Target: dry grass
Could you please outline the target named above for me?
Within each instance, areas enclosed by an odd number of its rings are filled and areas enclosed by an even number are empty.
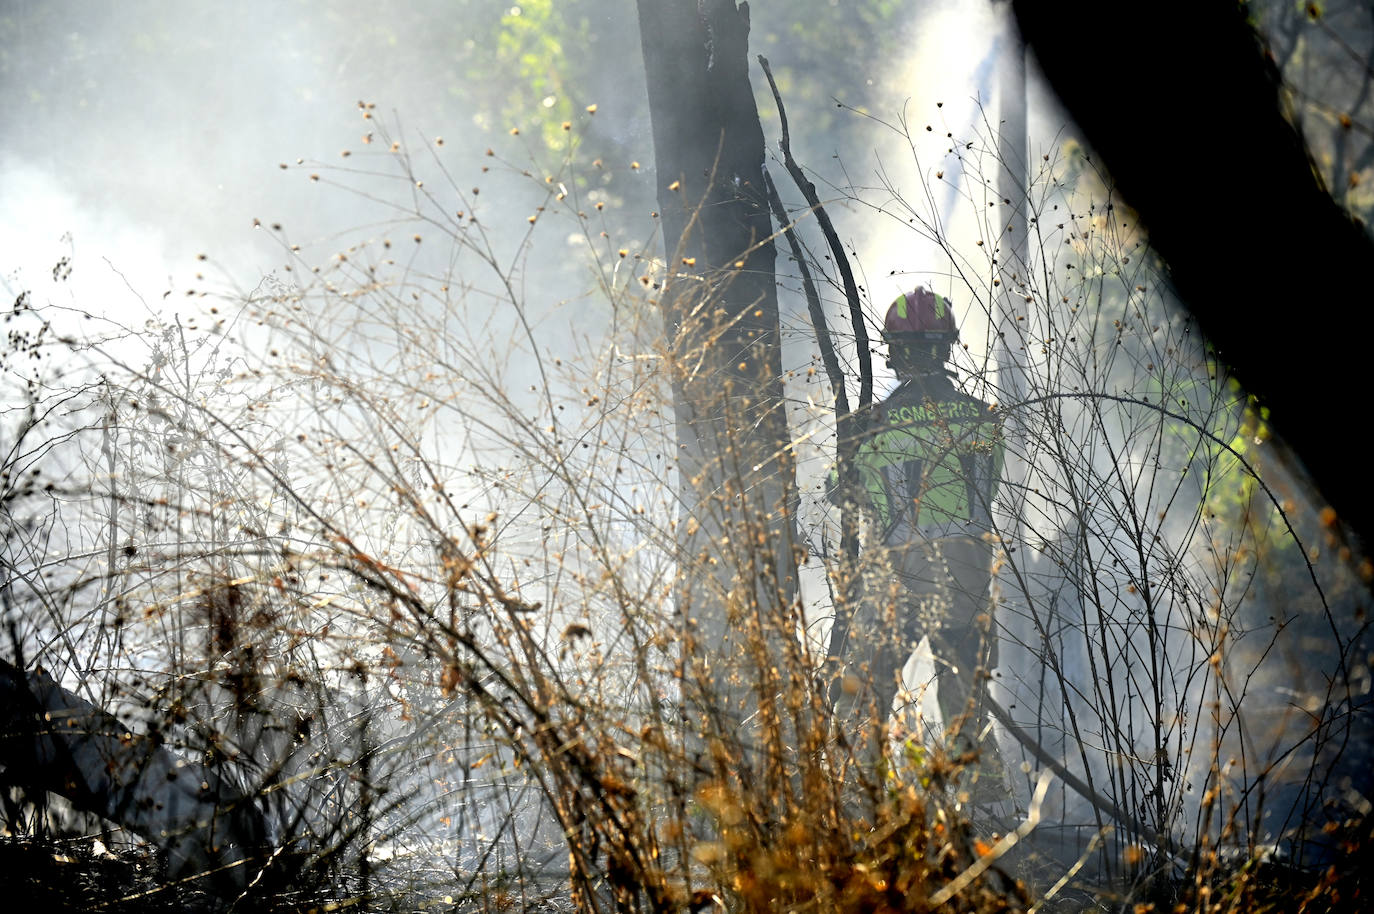
[[[1363,866],[1320,863],[1327,842],[1351,862],[1368,853],[1367,807],[1348,761],[1363,751],[1363,587],[1334,532],[1285,499],[1290,480],[1257,454],[1255,420],[1158,289],[1136,250],[1108,229],[1082,228],[1072,285],[1026,283],[1018,341],[1041,352],[1016,402],[1004,402],[1015,460],[996,530],[1001,665],[991,687],[1009,717],[993,728],[1016,802],[993,817],[968,794],[979,756],[950,754],[927,713],[847,719],[832,711],[825,638],[834,613],[893,596],[881,561],[857,561],[838,548],[840,526],[817,494],[831,417],[820,377],[787,367],[789,435],[782,443],[752,434],[746,378],[713,375],[707,349],[665,345],[655,305],[666,269],[645,250],[633,257],[577,191],[573,164],[534,180],[546,209],[583,233],[592,288],[552,316],[529,311],[512,266],[537,250],[535,227],[509,251],[484,232],[473,197],[457,219],[426,190],[396,211],[428,246],[447,248],[439,269],[402,261],[388,237],[351,248],[318,274],[296,253],[287,279],[217,308],[238,315],[202,332],[169,325],[52,345],[65,316],[51,309],[18,308],[6,371],[31,408],[7,415],[5,606],[9,659],[39,666],[128,724],[130,742],[206,761],[258,800],[272,838],[230,908],[815,912],[1090,910],[1208,911],[1331,910],[1358,903]],[[67,883],[41,797],[6,804],[5,827],[36,860],[15,890],[73,910],[140,909],[146,871],[98,876],[104,862],[70,863],[95,881]],[[681,453],[672,388],[712,391],[691,406],[722,430],[704,453]],[[1313,643],[1340,661],[1322,690],[1304,669],[1283,703],[1274,684]],[[700,278],[694,333],[714,341],[727,274]],[[605,340],[579,343],[562,328],[583,308],[614,329]],[[1048,164],[1036,211],[1072,196]],[[997,376],[966,360],[969,385],[996,397]],[[966,307],[992,309],[991,286],[970,279]],[[418,164],[397,155],[391,177],[414,189]],[[863,742],[889,747],[878,767],[855,760]],[[759,472],[760,446],[786,471]]]

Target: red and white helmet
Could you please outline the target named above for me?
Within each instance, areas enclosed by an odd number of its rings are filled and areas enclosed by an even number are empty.
[[[884,321],[883,338],[888,344],[927,343],[953,342],[959,338],[950,300],[922,286],[918,286],[911,292],[899,295],[889,307]]]

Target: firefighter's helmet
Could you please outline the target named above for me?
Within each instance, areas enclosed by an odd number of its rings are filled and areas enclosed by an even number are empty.
[[[959,338],[950,300],[922,286],[918,286],[911,292],[899,295],[889,307],[884,321],[883,338],[889,345],[921,343],[951,343]]]

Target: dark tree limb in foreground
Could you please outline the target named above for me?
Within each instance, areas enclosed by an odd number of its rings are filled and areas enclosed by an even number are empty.
[[[176,757],[151,734],[134,734],[115,716],[68,691],[43,671],[26,672],[0,659],[0,780],[6,785],[51,792],[68,800],[75,808],[101,816],[148,840],[167,853],[169,873],[229,901],[238,896],[258,873],[255,863],[267,847],[268,836],[262,813],[247,796],[227,782],[216,769]]]
[[[1333,199],[1316,173],[1301,136],[1285,116],[1278,71],[1244,17],[1243,3],[1170,0],[1146,4],[1104,4],[1087,0],[1012,0],[1019,27],[1050,83],[1101,158],[1125,201],[1137,210],[1178,291],[1223,360],[1271,411],[1274,424],[1303,462],[1326,500],[1366,545],[1374,533],[1374,489],[1364,483],[1367,459],[1351,438],[1363,412],[1354,396],[1368,384],[1369,335],[1353,331],[1350,315],[1360,313],[1370,302],[1368,270],[1374,259],[1374,242]],[[1084,69],[1104,64],[1119,71],[1120,79],[1097,78]]]

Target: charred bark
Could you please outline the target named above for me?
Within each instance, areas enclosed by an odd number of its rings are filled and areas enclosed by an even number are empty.
[[[689,696],[695,689],[708,732],[734,740],[739,721],[759,710],[757,701],[771,689],[757,677],[776,665],[753,653],[788,628],[797,593],[792,515],[794,476],[783,394],[780,338],[771,222],[763,174],[764,139],[748,73],[749,5],[726,0],[639,0],[638,9],[655,151],[656,180],[668,263],[658,301],[664,320],[675,402],[682,515],[678,525],[680,583],[677,600],[686,625],[684,674]]]

